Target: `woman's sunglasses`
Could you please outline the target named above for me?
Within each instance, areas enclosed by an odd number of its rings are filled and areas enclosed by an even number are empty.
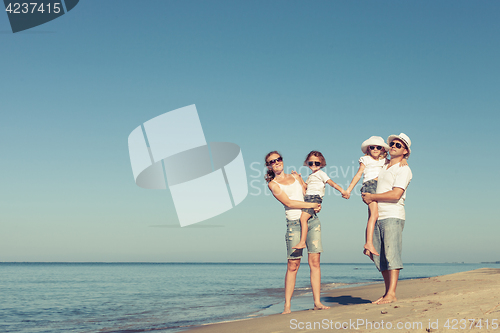
[[[370,150],[376,150],[374,149],[381,150],[382,150],[383,147],[381,146],[369,146]]]
[[[308,161],[308,165],[311,166],[315,165],[316,166],[320,166],[321,164],[321,162],[317,161]]]
[[[278,158],[271,160],[266,163],[269,166],[275,164],[277,162],[282,162],[283,158],[282,160],[282,157],[278,157]]]
[[[398,149],[404,148],[406,149],[404,146],[397,142],[393,142],[395,141],[392,142],[389,144],[391,148],[392,147],[395,145]]]

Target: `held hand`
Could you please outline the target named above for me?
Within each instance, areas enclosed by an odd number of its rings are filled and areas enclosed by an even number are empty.
[[[321,204],[317,204],[317,206],[318,207],[314,208],[315,213],[319,213],[321,210]]]
[[[349,199],[350,197],[350,192],[346,191],[345,190],[342,194],[342,197],[346,199]]]
[[[372,194],[368,193],[362,193],[362,198],[364,202],[368,205],[372,202],[373,202],[372,198]]]

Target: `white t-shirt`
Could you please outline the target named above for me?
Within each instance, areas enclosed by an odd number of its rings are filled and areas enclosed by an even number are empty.
[[[370,156],[367,155],[360,157],[359,162],[365,164],[363,183],[370,180],[375,179],[379,176],[379,173],[383,166],[385,165],[386,159],[384,158],[377,160],[374,159]]]
[[[296,178],[293,183],[289,185],[283,185],[279,183],[276,180],[272,180],[277,184],[278,184],[282,191],[284,191],[287,196],[292,200],[300,201],[304,201],[303,190],[302,186]],[[301,215],[302,211],[301,209],[297,209],[291,208],[285,205],[285,210],[286,218],[289,220],[299,220]]]
[[[397,202],[384,202],[380,201],[378,202],[379,220],[387,218],[397,218],[405,220],[405,214],[404,203],[406,196],[406,190],[412,178],[412,173],[409,166],[400,167],[399,162],[386,170],[386,166],[382,168],[379,174],[376,193],[378,194],[390,191],[395,187],[401,188],[405,191]]]
[[[318,195],[323,198],[325,191],[325,185],[328,180],[330,180],[330,178],[325,172],[321,170],[317,170],[317,171],[311,174],[308,178],[306,182],[307,186],[306,193],[306,195]]]

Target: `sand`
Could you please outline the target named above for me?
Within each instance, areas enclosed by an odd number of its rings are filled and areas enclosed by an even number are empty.
[[[245,332],[325,332],[329,331],[384,332],[388,331],[401,332],[500,332],[500,269],[483,268],[477,270],[429,278],[399,281],[397,292],[398,301],[390,304],[376,305],[370,303],[384,293],[383,283],[357,287],[331,290],[322,294],[322,302],[332,309],[317,311],[299,311],[286,315],[277,314],[263,317],[223,323],[210,324],[188,330],[192,332],[240,333]]]

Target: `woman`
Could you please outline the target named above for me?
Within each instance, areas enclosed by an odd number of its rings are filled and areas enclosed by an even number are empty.
[[[302,208],[311,208],[316,211],[320,211],[321,205],[317,203],[307,203],[303,201],[303,189],[300,182],[299,175],[294,172],[287,174],[283,172],[283,161],[281,156],[277,151],[273,151],[266,155],[265,160],[268,171],[265,177],[269,187],[275,198],[285,206],[285,211],[287,222],[286,242],[288,259],[287,270],[285,277],[285,302],[283,314],[291,313],[291,300],[295,286],[297,272],[299,267],[303,249],[293,249],[300,241],[301,230],[300,219]],[[321,237],[321,228],[319,219],[314,215],[308,222],[309,229],[306,242],[308,251],[308,261],[310,269],[310,278],[314,301],[314,310],[330,309],[320,302],[320,287],[321,283],[320,260],[320,253],[322,252]]]

